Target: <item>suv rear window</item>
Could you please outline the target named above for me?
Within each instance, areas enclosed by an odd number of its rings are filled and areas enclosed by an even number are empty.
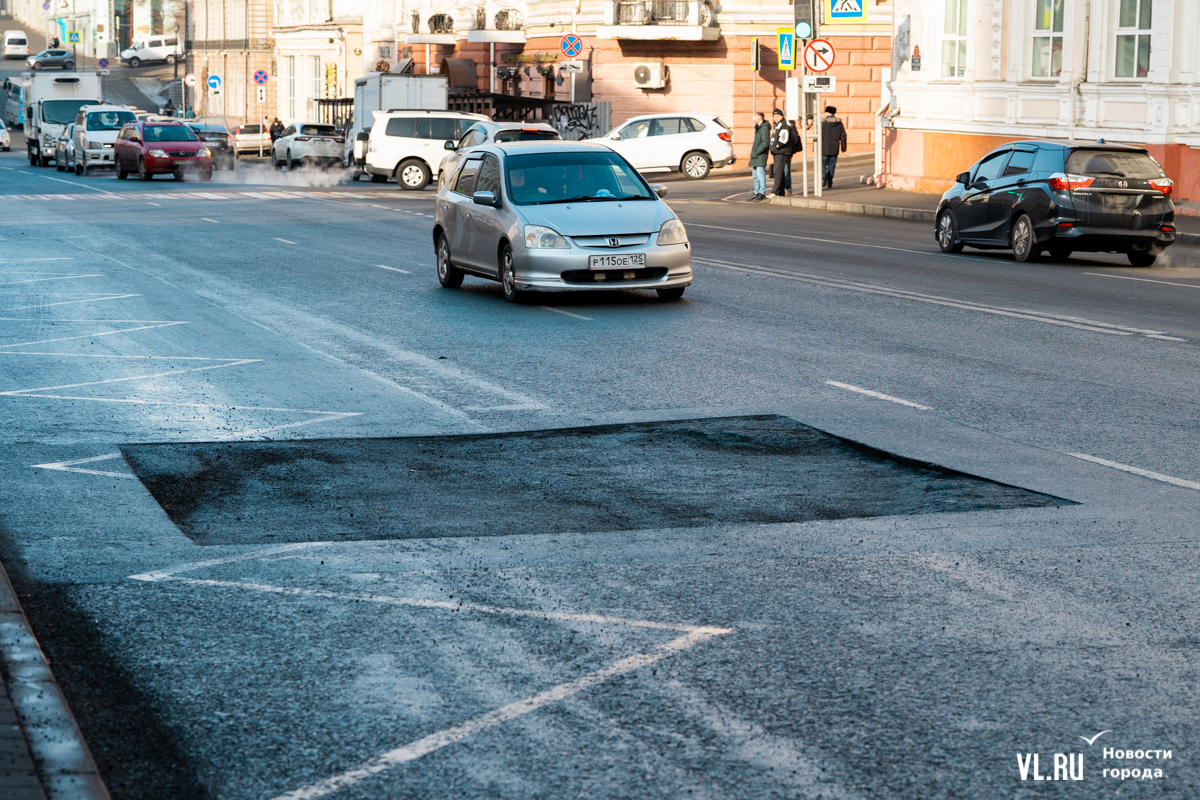
[[[1147,153],[1094,150],[1074,150],[1066,161],[1066,171],[1070,174],[1097,177],[1123,178],[1145,180],[1166,177],[1161,168]]]
[[[495,143],[526,141],[549,140],[558,140],[562,138],[557,132],[537,130],[506,130],[495,133]]]
[[[302,125],[299,130],[299,134],[307,136],[333,135],[337,132],[333,125]]]

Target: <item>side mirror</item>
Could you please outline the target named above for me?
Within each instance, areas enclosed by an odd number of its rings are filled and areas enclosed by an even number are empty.
[[[668,191],[668,186],[664,184],[652,184],[650,188],[658,198],[666,198]]]
[[[956,182],[965,185],[970,185],[970,171],[966,172],[962,172],[956,176]]]
[[[132,136],[134,137],[130,137],[129,141],[132,143],[140,143],[140,138],[136,136]]]
[[[610,138],[615,141],[616,141],[620,140],[620,136],[618,133],[617,135],[614,135]]]
[[[450,140],[446,140],[444,143],[444,149],[448,151],[455,151],[458,149],[456,143]]]
[[[355,137],[357,141],[369,141],[369,131],[361,131]]]
[[[500,204],[493,192],[487,191],[481,191],[473,193],[472,198],[474,204],[498,208]]]

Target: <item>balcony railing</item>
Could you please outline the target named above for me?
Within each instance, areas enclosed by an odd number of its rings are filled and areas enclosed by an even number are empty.
[[[687,25],[696,23],[689,19],[691,0],[652,0],[648,3],[644,0],[617,0],[615,24],[640,26],[653,25]]]

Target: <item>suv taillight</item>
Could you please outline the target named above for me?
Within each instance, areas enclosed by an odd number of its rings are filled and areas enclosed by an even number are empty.
[[[718,133],[718,138],[724,141],[732,141],[732,136],[731,132],[726,131]]]
[[[1165,196],[1170,196],[1173,188],[1173,182],[1170,178],[1153,179],[1149,181],[1150,186],[1155,189],[1162,192]]]
[[[1068,191],[1080,189],[1090,186],[1093,182],[1094,178],[1075,175],[1068,175],[1061,173],[1056,173],[1049,178],[1048,182],[1052,189],[1059,191]]]

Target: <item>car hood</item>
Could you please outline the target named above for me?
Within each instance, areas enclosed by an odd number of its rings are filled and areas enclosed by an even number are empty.
[[[545,225],[567,236],[602,236],[618,234],[654,233],[674,215],[662,200],[656,200],[592,202],[581,202],[565,204],[537,206],[533,205],[517,206],[521,214],[529,224]]]

